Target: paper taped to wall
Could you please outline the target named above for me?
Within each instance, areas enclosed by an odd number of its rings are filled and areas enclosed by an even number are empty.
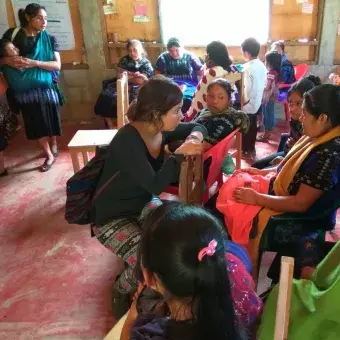
[[[302,13],[307,14],[311,14],[313,13],[314,5],[312,4],[307,3],[303,3],[302,6]]]

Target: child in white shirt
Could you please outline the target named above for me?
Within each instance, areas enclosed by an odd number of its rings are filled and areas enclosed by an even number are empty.
[[[250,127],[247,133],[243,135],[243,152],[246,153],[255,154],[255,146],[257,130],[257,113],[260,107],[266,82],[266,75],[267,71],[265,66],[258,58],[260,50],[260,44],[255,38],[248,38],[242,43],[241,47],[244,59],[248,62],[244,66],[243,70],[244,74],[244,86],[246,103],[242,109],[247,113],[250,120]]]

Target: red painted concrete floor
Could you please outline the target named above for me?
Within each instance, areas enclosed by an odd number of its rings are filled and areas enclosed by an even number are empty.
[[[66,181],[72,174],[72,164],[67,149],[68,142],[78,129],[86,129],[103,128],[97,123],[86,125],[74,125],[64,123],[64,136],[60,141],[61,153],[54,167],[48,173],[41,173],[36,170],[44,161],[36,144],[26,140],[22,128],[13,139],[5,152],[6,165],[10,175],[0,180],[0,340],[47,339],[51,340],[78,339],[102,339],[116,321],[111,315],[111,289],[115,275],[119,269],[121,264],[116,257],[99,244],[95,239],[91,239],[89,228],[75,225],[68,225],[64,219],[65,187]],[[279,134],[287,128],[285,124],[280,124],[273,139],[269,144],[257,143],[258,156],[262,156],[276,150]],[[248,159],[243,165],[251,163]]]

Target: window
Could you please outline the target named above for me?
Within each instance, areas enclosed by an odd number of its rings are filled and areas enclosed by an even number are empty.
[[[262,43],[267,42],[269,29],[270,0],[161,0],[159,2],[161,17],[161,25],[164,41],[165,42],[171,37],[178,37],[184,45],[192,45],[205,46],[213,40],[219,40],[230,46],[239,46],[247,37],[254,37]]]

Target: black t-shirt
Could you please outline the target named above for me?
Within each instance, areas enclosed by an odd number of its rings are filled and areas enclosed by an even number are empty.
[[[168,157],[165,161],[164,156],[164,149],[162,146],[160,154],[156,159],[151,156],[142,138],[137,130],[132,125],[128,124],[119,130],[110,144],[108,157],[105,162],[103,173],[97,187],[100,188],[111,178],[115,175],[113,179],[105,189],[96,199],[93,203],[91,211],[91,218],[97,227],[99,227],[115,219],[130,217],[135,216],[139,216],[144,207],[151,199],[153,195],[158,195],[164,191],[171,183],[178,181],[181,161],[183,160],[183,156],[179,155]],[[196,123],[181,123],[176,130],[169,132],[163,132],[163,146],[172,142],[185,139],[193,131],[199,131],[206,135],[206,129],[202,126]]]

